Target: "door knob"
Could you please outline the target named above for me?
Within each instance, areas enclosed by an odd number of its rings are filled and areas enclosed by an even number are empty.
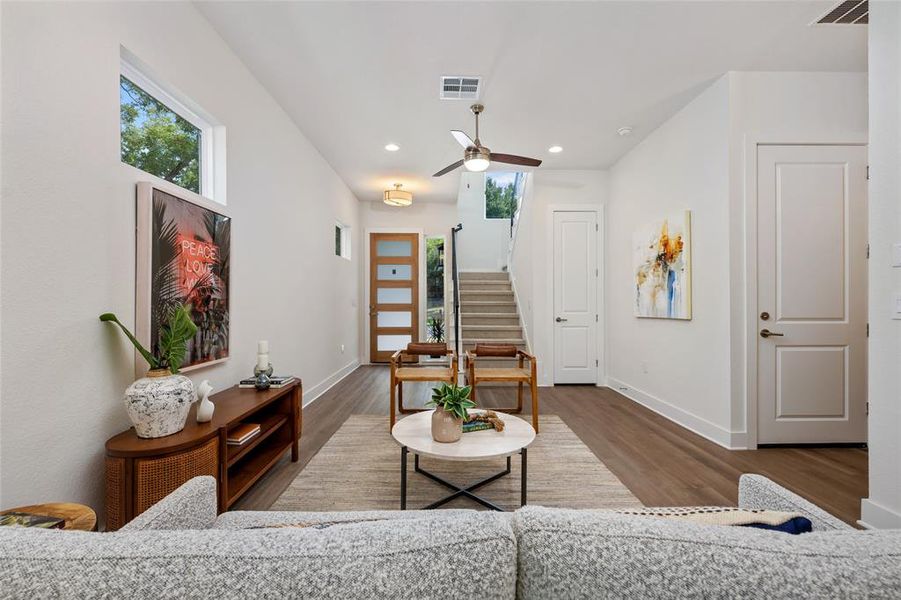
[[[785,335],[782,333],[773,332],[765,328],[760,331],[760,336],[763,338],[767,338],[773,336],[778,337],[782,337]]]
[[[564,318],[557,316],[559,317],[556,317],[555,321],[559,323],[561,322],[565,322],[569,319]]]

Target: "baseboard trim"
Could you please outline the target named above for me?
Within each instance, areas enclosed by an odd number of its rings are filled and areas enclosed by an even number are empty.
[[[303,406],[306,407],[362,365],[359,360],[354,360],[329,376],[324,380],[316,385],[304,390],[304,399]]]
[[[732,450],[747,449],[747,433],[730,431],[718,425],[673,405],[663,400],[623,382],[608,376],[606,386],[679,425],[725,448]]]
[[[868,498],[861,499],[861,519],[857,522],[866,529],[896,529],[901,528],[901,513],[895,511],[875,502]]]

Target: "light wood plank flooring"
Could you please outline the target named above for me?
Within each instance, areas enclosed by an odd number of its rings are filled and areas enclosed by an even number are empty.
[[[559,386],[539,389],[540,406],[543,413],[558,415],[646,506],[711,505],[735,505],[737,501],[737,481],[741,473],[760,473],[816,503],[851,524],[860,517],[860,498],[867,496],[867,452],[856,448],[771,448],[752,451],[729,451],[683,428],[609,389],[590,386]],[[233,508],[241,510],[266,510],[348,417],[353,414],[384,414],[388,428],[388,367],[364,365],[304,409],[300,463],[291,463],[286,457]],[[501,402],[515,402],[515,388],[479,388],[479,404],[491,408]],[[405,405],[422,406],[429,396],[430,384],[405,384]]]

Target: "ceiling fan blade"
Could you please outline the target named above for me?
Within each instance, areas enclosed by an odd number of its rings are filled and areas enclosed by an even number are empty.
[[[475,146],[475,142],[464,132],[459,130],[451,130],[451,134],[464,149],[469,148],[467,147]]]
[[[438,177],[450,172],[458,168],[463,165],[464,160],[460,160],[455,162],[434,174],[433,177]]]
[[[541,160],[521,156],[491,152],[491,159],[492,161],[525,166],[536,167],[540,166],[542,162]]]

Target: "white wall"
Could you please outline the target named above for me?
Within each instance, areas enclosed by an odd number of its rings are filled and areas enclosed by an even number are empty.
[[[510,236],[510,221],[506,219],[485,219],[485,173],[475,173],[463,171],[461,176],[457,207],[458,221],[464,225],[463,229],[459,234],[458,263],[460,271],[501,271],[506,265]]]
[[[511,276],[516,286],[519,305],[531,349],[538,359],[540,386],[553,385],[553,367],[554,363],[552,274],[553,240],[551,207],[565,205],[603,207],[607,200],[607,173],[603,171],[556,171],[539,169],[529,175],[512,258]],[[603,365],[603,327],[599,327],[599,360]],[[599,311],[603,311],[603,282],[599,281]]]
[[[208,377],[219,391],[251,372],[257,339],[269,339],[276,371],[303,376],[307,400],[354,364],[359,354],[358,259],[360,255],[358,201],[320,155],[191,4],[2,3],[2,163],[2,347],[2,462],[0,466],[0,505],[9,506],[54,500],[84,502],[103,512],[104,440],[130,425],[120,398],[133,376],[132,348],[118,331],[97,321],[98,314],[112,310],[131,326],[134,318],[135,183],[148,177],[119,161],[118,88],[120,45],[132,51],[168,83],[201,105],[227,128],[228,145],[228,208],[234,218],[231,314],[231,360],[190,374],[195,381]],[[353,262],[334,256],[334,223],[336,218],[354,228]]]
[[[869,44],[870,94],[870,160],[869,215],[870,219],[869,304],[870,317],[869,358],[869,497],[862,500],[862,521],[872,527],[901,528],[901,401],[901,372],[898,367],[901,356],[901,322],[890,318],[892,294],[901,293],[901,270],[891,267],[891,245],[901,241],[901,207],[898,200],[901,189],[901,126],[898,109],[901,103],[901,4],[874,1],[870,6]]]
[[[607,349],[608,381],[610,386],[709,436],[728,438],[729,420],[729,230],[729,79],[723,76],[613,166],[610,172],[610,200],[607,223]],[[634,289],[632,267],[632,233],[638,227],[674,211],[691,210],[692,282],[692,321],[635,318],[634,313]]]
[[[420,327],[421,338],[425,335],[426,312],[425,237],[436,236],[444,236],[446,240],[445,287],[446,293],[450,288],[450,258],[451,228],[457,224],[457,204],[448,202],[416,202],[414,193],[414,203],[407,207],[392,207],[380,202],[360,202],[360,221],[363,234],[361,258],[360,283],[360,351],[361,361],[365,363],[369,362],[369,261],[369,241],[367,233],[373,230],[383,232],[414,232],[423,234],[420,240]]]
[[[750,140],[793,143],[837,142],[866,139],[866,73],[726,73],[611,168],[611,202],[608,219],[608,360],[610,385],[726,447],[744,447],[747,443],[747,283],[745,279],[747,234],[745,185],[747,176],[746,154]],[[636,225],[670,211],[692,209],[692,322],[640,320],[632,316],[630,237]]]

